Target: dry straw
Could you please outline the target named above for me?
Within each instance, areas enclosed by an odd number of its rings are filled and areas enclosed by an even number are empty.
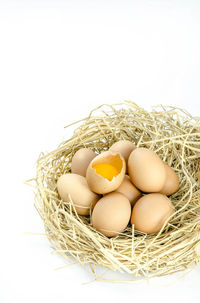
[[[77,125],[72,137],[63,142],[52,152],[40,156],[37,162],[37,168],[35,182],[35,205],[44,223],[46,235],[56,251],[66,258],[74,257],[78,263],[89,264],[96,275],[95,265],[101,265],[108,269],[129,273],[134,277],[149,278],[155,276],[161,276],[193,268],[200,262],[200,118],[192,116],[183,110],[173,107],[153,107],[151,111],[147,111],[132,102],[127,101],[121,104],[109,105],[103,105],[92,111],[86,119],[73,123]],[[75,152],[82,147],[87,147],[99,153],[109,148],[112,144],[121,139],[127,139],[133,142],[139,147],[146,147],[153,150],[167,163],[174,168],[181,182],[179,191],[170,197],[176,211],[165,224],[160,232],[152,235],[148,235],[134,231],[134,227],[128,226],[124,232],[113,238],[108,238],[95,231],[90,224],[90,218],[77,215],[70,197],[68,203],[63,203],[58,196],[56,185],[58,177],[65,173],[70,172],[71,160]]]

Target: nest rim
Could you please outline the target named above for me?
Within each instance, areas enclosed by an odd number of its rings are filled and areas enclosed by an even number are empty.
[[[95,265],[101,265],[107,269],[131,274],[133,278],[137,277],[148,278],[162,276],[189,269],[200,264],[200,175],[200,142],[200,119],[192,116],[181,108],[160,106],[148,111],[140,107],[133,102],[127,101],[119,104],[109,105],[104,104],[91,111],[88,117],[68,125],[70,127],[80,124],[74,131],[72,137],[64,141],[53,151],[39,156],[36,167],[35,188],[35,206],[43,221],[46,235],[52,246],[57,252],[70,261],[75,259],[80,264],[90,264],[96,280],[103,279],[96,274]],[[68,202],[63,202],[59,197],[56,187],[56,180],[61,174],[70,172],[70,165],[72,157],[77,150],[82,147],[88,147],[98,153],[107,150],[112,144],[121,139],[128,139],[135,143],[137,147],[147,147],[157,152],[161,158],[174,167],[179,175],[181,182],[180,190],[170,197],[176,210],[165,223],[159,233],[147,235],[134,230],[134,226],[128,226],[124,232],[112,238],[108,238],[95,230],[90,223],[90,217],[78,216],[70,196]],[[167,136],[163,138],[160,133],[163,129]],[[133,129],[137,134],[134,139],[129,134],[133,134]],[[132,130],[126,130],[127,122]],[[180,155],[176,162],[176,157],[179,151]],[[159,122],[163,120],[164,124]]]

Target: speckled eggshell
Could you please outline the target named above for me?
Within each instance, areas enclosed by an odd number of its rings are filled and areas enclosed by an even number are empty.
[[[170,195],[178,191],[179,187],[179,181],[178,177],[173,168],[172,169],[169,165],[165,164],[166,176],[166,180],[163,187],[160,192],[161,193],[166,195]]]
[[[132,207],[136,202],[142,195],[142,193],[135,187],[131,181],[129,176],[127,175],[125,175],[124,179],[120,186],[117,188],[115,192],[118,192],[126,196],[130,202],[131,204]]]
[[[85,177],[86,175],[86,173],[89,163],[98,155],[90,149],[88,148],[81,148],[76,152],[72,158],[71,167],[71,171],[72,173],[81,175]]]
[[[60,176],[57,182],[57,186],[58,192],[63,202],[69,202],[69,194],[75,206],[75,208],[78,214],[83,215],[89,215],[90,213],[90,209],[92,209],[98,200],[99,200],[100,196],[91,191],[87,183],[86,178],[77,174],[72,174],[70,173]]]
[[[159,157],[155,152],[146,148],[137,148],[130,154],[128,162],[128,169],[129,175],[133,184],[139,189],[144,192],[148,193],[159,192],[163,188],[166,178],[166,172],[163,161]]]
[[[110,193],[106,195],[97,202],[92,213],[91,221],[94,228],[106,236],[110,237],[115,236],[120,232],[123,232],[127,226],[129,222],[131,213],[131,206],[129,200],[123,195],[119,193],[113,192],[115,193]]]
[[[100,154],[91,161],[88,167],[86,174],[86,178],[89,186],[92,191],[99,194],[105,194],[113,191],[119,187],[123,180],[125,175],[126,167],[125,161],[121,154],[116,152],[110,151],[105,151]],[[112,164],[115,157],[120,160],[121,165],[120,163],[121,168],[119,174],[110,181],[100,175],[96,173],[96,171],[92,166],[96,164],[103,163],[108,163]]]
[[[159,193],[151,193],[153,194],[148,194],[139,199],[134,206],[132,211],[131,220],[131,224],[134,224],[134,228],[139,231],[145,233],[150,234],[154,233],[159,232],[165,222],[174,212],[174,208],[171,202],[167,196]]]

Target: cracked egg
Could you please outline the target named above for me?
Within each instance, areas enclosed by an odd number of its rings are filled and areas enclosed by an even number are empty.
[[[86,176],[87,181],[90,188],[93,192],[100,194],[105,194],[113,191],[119,187],[123,180],[125,175],[126,168],[126,164],[124,159],[119,152],[105,151],[107,152],[103,152],[94,158],[90,163],[87,169]]]

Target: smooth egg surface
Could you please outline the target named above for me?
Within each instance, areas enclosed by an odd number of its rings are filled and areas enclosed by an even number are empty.
[[[128,159],[131,152],[136,148],[135,144],[128,140],[121,140],[116,142],[108,149],[112,151],[121,153],[121,154],[125,160],[126,164],[128,164]],[[127,168],[128,170],[128,167]]]
[[[126,166],[124,158],[118,153],[110,151],[107,151],[100,154],[91,161],[88,167],[86,174],[86,178],[90,189],[96,193],[100,194],[104,194],[108,193],[117,189],[122,182],[125,174]]]
[[[131,181],[129,176],[127,175],[125,175],[124,179],[120,186],[116,189],[116,193],[117,192],[121,193],[127,197],[131,204],[133,206],[138,199],[142,196],[142,193],[135,187]]]
[[[174,208],[171,202],[168,197],[159,193],[151,193],[153,194],[148,194],[139,199],[134,206],[132,211],[131,220],[131,224],[134,224],[135,229],[144,233],[150,234],[158,232],[162,227],[165,222],[174,212]]]
[[[90,213],[90,209],[92,209],[98,200],[99,200],[100,196],[91,191],[87,183],[86,178],[77,174],[73,174],[69,173],[70,174],[65,174],[59,177],[58,181],[57,182],[57,186],[58,192],[61,198],[64,202],[69,202],[69,195],[70,195],[73,202],[76,210],[78,214],[83,215],[89,215]]]
[[[147,193],[158,192],[163,188],[166,178],[166,172],[163,161],[161,160],[155,152],[146,148],[138,148],[133,150],[129,157],[128,164],[128,170],[130,178],[132,182],[136,187],[142,191]]]
[[[72,158],[71,169],[71,171],[72,173],[81,175],[85,177],[86,175],[86,173],[89,163],[98,155],[90,149],[88,148],[81,148],[76,152]]]
[[[165,164],[166,176],[166,180],[163,187],[160,192],[161,193],[166,195],[170,195],[178,191],[179,187],[179,179],[173,168],[172,169],[169,165]]]
[[[110,237],[115,236],[120,232],[122,232],[127,226],[129,222],[131,213],[131,206],[129,200],[123,195],[119,193],[113,192],[115,193],[110,193],[106,195],[97,202],[93,210],[91,220],[93,227],[100,232],[106,236]]]

